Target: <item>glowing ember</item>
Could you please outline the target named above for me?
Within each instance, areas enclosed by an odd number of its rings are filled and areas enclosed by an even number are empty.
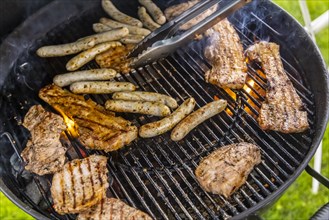
[[[70,136],[74,138],[75,138],[79,137],[78,128],[77,124],[75,123],[73,119],[72,119],[68,116],[56,105],[52,107],[56,110],[56,111],[60,113],[64,120],[65,125],[66,123],[67,130]]]
[[[251,92],[251,88],[250,87],[252,87],[253,88],[255,84],[255,81],[251,79],[248,81],[249,86],[246,84],[244,85],[243,89],[249,94]]]

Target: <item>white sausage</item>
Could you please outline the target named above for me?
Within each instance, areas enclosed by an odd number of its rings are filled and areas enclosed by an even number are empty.
[[[170,130],[178,123],[183,119],[189,114],[192,112],[195,106],[195,102],[194,98],[189,98],[170,115],[158,121],[146,124],[140,127],[139,134],[140,136],[144,138],[148,138],[156,136],[164,133]]]
[[[93,27],[94,32],[99,33],[100,33],[114,29],[110,27],[101,23],[95,23],[94,22]]]
[[[129,34],[141,35],[146,36],[150,34],[152,32],[149,30],[144,28],[138,27],[133,26],[125,24],[115,21],[111,19],[105,18],[104,17],[100,19],[100,23],[101,23],[108,26],[112,28],[120,28],[125,27],[129,30]]]
[[[133,101],[117,100],[108,100],[105,104],[105,108],[108,110],[116,112],[124,112],[135,113],[151,115],[158,116],[166,116],[170,114],[170,109],[166,106],[160,103],[154,102]]]
[[[39,48],[36,52],[38,56],[43,57],[53,57],[69,55],[78,53],[84,50],[94,47],[96,43],[95,39],[84,39],[82,40],[66,44],[56,45],[46,46]]]
[[[127,36],[122,38],[120,41],[121,42],[125,44],[136,44],[143,40],[144,38],[144,36],[142,35],[129,35]]]
[[[121,44],[120,42],[107,42],[105,43],[99,44],[94,47],[82,52],[71,59],[70,59],[66,65],[66,69],[69,71],[74,71],[78,69],[95,58],[96,56],[97,55],[111,48],[118,46],[122,45]]]
[[[121,100],[138,101],[142,101],[159,102],[168,106],[173,109],[177,108],[178,105],[176,100],[173,98],[169,96],[157,93],[151,92],[146,92],[136,91],[134,92],[118,92],[113,94],[112,98],[116,100]]]
[[[77,41],[93,40],[91,39],[95,40],[95,44],[98,44],[111,41],[115,41],[119,40],[123,37],[127,36],[129,34],[129,30],[127,28],[123,27],[120,28],[111,30],[96,34],[85,37],[82,38]]]
[[[160,8],[154,3],[150,0],[139,0],[139,3],[145,7],[151,15],[153,17],[154,21],[161,25],[162,23],[163,25],[166,21],[166,18]]]
[[[122,91],[133,91],[137,88],[134,84],[127,82],[119,82],[99,81],[91,81],[87,82],[78,82],[71,84],[70,89],[73,93],[82,94],[80,93],[89,94],[107,94]]]
[[[141,22],[139,20],[129,16],[123,13],[116,8],[110,0],[102,0],[102,6],[105,12],[109,15],[114,19],[120,22],[134,26],[141,27],[143,26]]]
[[[227,101],[225,100],[218,100],[207,104],[194,112],[181,121],[172,131],[171,134],[171,138],[173,141],[177,141],[181,140],[194,128],[206,120],[210,118],[219,113],[225,109],[227,105]]]
[[[83,81],[104,80],[108,80],[112,79],[117,75],[116,71],[112,69],[108,69],[104,68],[105,69],[93,69],[89,70],[72,72],[63,74],[56,75],[53,79],[54,84],[61,87],[67,86],[75,82]]]
[[[139,7],[138,11],[138,15],[144,26],[152,31],[156,30],[157,28],[161,27],[160,25],[153,21],[153,20],[147,12],[145,8],[143,7]]]

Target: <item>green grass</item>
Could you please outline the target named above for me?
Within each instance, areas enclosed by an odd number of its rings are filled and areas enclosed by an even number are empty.
[[[304,171],[298,179],[291,186],[272,208],[262,216],[266,219],[272,220],[281,219],[293,220],[300,219],[309,219],[309,217],[325,203],[329,202],[329,190],[322,186],[321,186],[318,194],[314,196],[311,192],[311,184],[312,178]],[[33,219],[33,218],[18,208],[13,204],[0,192],[0,220],[24,220]],[[327,64],[329,67],[329,27],[317,34],[316,38],[318,45]],[[274,1],[284,8],[296,18],[300,23],[304,24],[297,0],[276,0]],[[328,0],[315,0],[307,2],[309,7],[312,18],[313,19],[329,9]],[[322,173],[329,178],[329,129],[327,129],[324,137],[323,148]]]

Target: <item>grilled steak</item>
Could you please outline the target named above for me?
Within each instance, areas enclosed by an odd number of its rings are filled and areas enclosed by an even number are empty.
[[[250,61],[255,61],[260,63],[263,71],[266,76],[268,86],[266,92],[266,99],[262,104],[258,118],[258,122],[261,128],[265,130],[273,130],[285,133],[295,133],[304,131],[309,128],[307,116],[307,112],[303,110],[303,104],[301,100],[284,70],[279,51],[279,44],[264,42],[260,42],[251,46],[247,49],[246,53]]]
[[[123,45],[112,48],[100,54],[95,57],[95,60],[100,67],[105,68],[111,68],[117,71],[118,72],[124,73],[128,73],[132,69],[129,67],[131,59],[127,59],[128,54],[130,53],[135,46],[135,44],[126,44],[128,45]]]
[[[65,160],[65,156],[66,148],[62,146],[62,145],[59,139],[62,131],[66,130],[66,126],[63,121],[62,117],[47,111],[40,105],[35,105],[30,108],[24,119],[23,125],[30,131],[31,137],[26,146],[21,155],[24,160],[26,164],[25,169],[40,175],[50,174],[59,171],[63,167]]]
[[[240,39],[237,33],[234,28],[226,18],[218,23],[214,26],[207,32],[210,36],[208,45],[205,49],[204,54],[205,56],[212,66],[212,69],[208,70],[205,75],[205,80],[210,83],[222,88],[241,89],[244,85],[246,80],[247,72],[247,67],[245,62],[245,58],[243,52],[243,48],[241,44]]]
[[[80,135],[78,139],[88,148],[92,149],[103,150],[107,152],[116,150],[128,144],[132,141],[137,138],[137,126],[132,126],[130,122],[120,117],[115,117],[113,112],[109,112],[102,107],[91,100],[85,100],[83,96],[73,94],[54,85],[49,85],[39,91],[39,97],[52,106],[59,108],[74,119],[78,126]]]
[[[112,198],[104,198],[99,204],[95,206],[90,210],[83,213],[79,214],[77,219],[80,220],[85,220],[89,219],[96,220],[118,220],[116,219],[132,220],[136,219],[137,220],[151,220],[152,218],[148,215],[145,213],[130,206],[118,199]]]
[[[168,21],[172,20],[186,11],[192,7],[199,2],[201,1],[199,0],[193,0],[185,2],[175,5],[171,6],[166,9],[165,9],[164,13]],[[192,27],[193,26],[206,18],[217,10],[217,5],[215,5],[210,8],[211,9],[206,10],[203,14],[197,16],[184,24],[179,28],[182,30],[186,30]]]
[[[51,189],[51,193],[54,204],[54,209],[60,214],[75,213],[79,213],[87,210],[101,201],[106,195],[106,191],[108,187],[107,173],[108,171],[106,167],[107,161],[107,157],[96,155],[90,155],[92,156],[82,159],[76,159],[65,164],[63,168],[60,172],[54,174]]]
[[[223,195],[227,198],[246,182],[246,180],[253,167],[261,162],[261,156],[260,151],[258,147],[252,144],[243,142],[243,143],[234,144],[225,146],[218,149],[213,152],[201,161],[195,172],[196,177],[203,189],[209,192]]]

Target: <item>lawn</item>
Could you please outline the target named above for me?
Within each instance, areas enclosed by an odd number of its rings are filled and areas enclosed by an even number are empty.
[[[321,185],[318,195],[313,195],[311,191],[311,184],[312,178],[304,171],[298,179],[291,186],[272,208],[263,215],[263,219],[294,219],[309,219],[310,216],[323,205],[329,201],[329,190],[322,186]],[[12,219],[21,220],[33,219],[14,205],[0,192],[0,220],[7,220]],[[320,49],[327,64],[329,67],[329,28],[327,28],[316,35],[316,39]],[[299,5],[297,0],[276,0],[274,1],[284,8],[289,12],[303,24],[302,16],[299,10]],[[328,0],[316,0],[310,1],[307,2],[310,9],[312,20],[325,11],[329,9],[329,4]],[[323,150],[322,173],[329,178],[329,129],[326,130],[323,142]]]

